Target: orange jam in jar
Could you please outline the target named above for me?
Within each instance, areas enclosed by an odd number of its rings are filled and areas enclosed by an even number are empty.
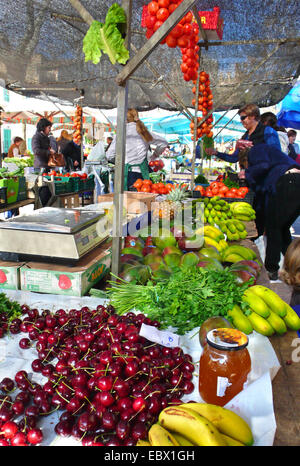
[[[200,359],[199,378],[199,392],[202,399],[208,403],[223,406],[242,390],[247,380],[248,375],[251,369],[251,361],[249,353],[247,349],[248,341],[248,337],[242,332],[236,329],[230,328],[216,328],[207,333],[207,342],[203,349]]]

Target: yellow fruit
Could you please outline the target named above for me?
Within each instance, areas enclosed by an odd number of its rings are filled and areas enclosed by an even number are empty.
[[[179,407],[185,407],[195,411],[210,421],[220,433],[229,437],[245,445],[252,445],[254,441],[251,429],[245,420],[234,412],[226,408],[212,404],[206,403],[186,403],[178,406]]]
[[[255,285],[251,287],[251,291],[256,294],[264,300],[270,309],[277,313],[280,317],[284,317],[287,313],[286,303],[279,296],[279,295],[272,290],[264,286],[260,285]]]
[[[204,247],[207,247],[212,246],[216,248],[220,253],[221,249],[221,248],[218,242],[210,237],[204,236]]]
[[[298,331],[300,328],[300,319],[297,313],[286,303],[286,310],[287,312],[283,319],[287,327],[292,330]]]
[[[238,305],[234,305],[232,309],[228,311],[228,315],[231,319],[234,326],[234,327],[243,332],[246,334],[251,334],[253,331],[253,327],[251,323],[247,317],[242,311]]]
[[[287,331],[287,327],[285,321],[277,314],[274,311],[270,310],[270,314],[266,319],[274,330],[275,330],[275,332],[281,335],[286,333]]]
[[[162,426],[157,423],[154,423],[150,428],[148,434],[148,436],[151,446],[168,446],[170,447],[179,446],[178,442],[169,431]]]
[[[229,262],[233,263],[238,262],[245,259],[241,256],[235,253],[230,253],[232,254],[225,255],[222,256],[222,260],[225,262]],[[224,250],[227,254],[227,250],[230,248],[228,248]]]
[[[226,251],[226,255],[233,253],[233,254],[237,254],[246,260],[254,260],[256,257],[256,253],[249,248],[238,244],[234,244],[229,246]]]
[[[251,287],[245,291],[242,297],[242,300],[248,304],[250,308],[258,314],[265,318],[269,317],[270,313],[270,310],[264,300],[254,293],[251,293]]]
[[[178,442],[180,446],[194,446],[194,444],[192,442],[182,435],[176,432],[171,432],[171,433],[173,436]]]
[[[255,312],[251,312],[247,317],[255,331],[265,336],[270,336],[274,334],[274,329],[266,319],[259,315]]]
[[[136,444],[136,446],[149,446],[149,447],[151,446],[150,442],[149,442],[145,440],[139,439]]]
[[[226,442],[228,446],[244,446],[246,445],[226,435],[222,434],[221,434],[224,439]]]
[[[191,409],[175,406],[166,408],[159,414],[159,423],[168,430],[176,432],[188,438],[194,445],[201,446],[226,446],[226,443],[217,428],[207,419]]]

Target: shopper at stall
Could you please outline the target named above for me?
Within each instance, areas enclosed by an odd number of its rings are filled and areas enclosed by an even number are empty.
[[[91,150],[86,160],[84,171],[88,174],[92,173],[96,174],[96,196],[100,195],[103,191],[106,195],[109,191],[109,170],[108,163],[105,152],[104,144],[102,141],[98,141],[98,142]]]
[[[58,152],[61,153],[66,145],[72,140],[72,136],[70,135],[69,134],[66,130],[62,130],[60,135],[58,139],[57,140],[58,148]]]
[[[150,132],[139,118],[139,115],[136,109],[130,108],[127,113],[126,138],[126,151],[124,173],[124,190],[127,190],[138,178],[149,179],[149,173],[147,157],[148,150],[151,145],[155,146],[155,150],[153,152],[153,158],[158,157],[168,146],[167,140],[161,136]],[[115,136],[106,154],[108,160],[114,160],[116,153],[116,136]]]
[[[24,142],[22,138],[20,137],[15,137],[13,141],[13,144],[9,147],[7,157],[11,158],[16,157],[20,157],[22,154],[20,148],[20,147],[23,141]]]
[[[262,124],[260,120],[260,109],[254,104],[247,104],[239,109],[238,113],[241,121],[246,130],[241,139],[236,142],[235,151],[231,154],[223,153],[211,148],[206,148],[206,153],[209,155],[215,155],[225,161],[232,163],[238,163],[239,151],[246,147],[251,147],[260,144],[265,144],[277,148],[279,151],[281,148],[279,138],[277,132],[273,129]],[[253,205],[256,212],[256,220],[255,220],[258,237],[264,233],[265,225],[264,203],[259,198],[259,193],[257,189]]]
[[[284,259],[283,266],[279,273],[280,279],[290,286],[292,290],[290,301],[290,306],[294,307],[300,305],[300,237],[291,242],[287,249]]]
[[[287,134],[288,135],[289,143],[289,148],[291,151],[291,148],[295,151],[296,155],[300,154],[300,149],[298,144],[296,143],[295,142],[297,136],[297,132],[295,130],[291,129],[290,129]]]
[[[110,135],[109,138],[108,136],[106,140],[107,144],[107,145],[105,149],[105,151],[106,153],[109,148],[113,140],[113,139]]]
[[[50,154],[54,154],[55,152],[50,146],[49,134],[51,130],[52,124],[48,119],[42,117],[37,124],[37,129],[32,139],[32,148],[34,156],[34,168],[39,169],[43,172],[44,171],[49,171],[48,162]]]
[[[266,126],[265,131],[266,133],[270,133],[271,135],[271,129],[275,130],[277,133],[279,138],[280,146],[280,150],[284,153],[288,154],[288,147],[289,141],[287,133],[285,129],[284,128],[280,128],[277,123],[277,118],[275,114],[271,112],[266,112],[261,115],[261,123]]]
[[[62,150],[62,154],[64,155],[66,162],[66,167],[67,171],[80,170],[81,170],[81,146],[79,145],[72,139],[72,140],[68,142]]]
[[[258,196],[259,200],[264,203],[265,221],[265,230],[267,242],[266,249],[265,266],[268,272],[270,279],[275,280],[278,278],[278,272],[281,253],[285,254],[289,245],[292,241],[290,228],[300,214],[300,166],[298,164],[275,147],[265,144],[261,144],[240,151],[240,157],[245,168],[239,172],[239,178],[245,178],[249,186]]]

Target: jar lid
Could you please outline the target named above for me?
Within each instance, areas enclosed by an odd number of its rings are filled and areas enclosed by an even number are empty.
[[[217,328],[212,330],[207,333],[207,343],[211,346],[217,349],[229,351],[238,350],[245,348],[248,344],[248,336],[239,330],[231,328]]]

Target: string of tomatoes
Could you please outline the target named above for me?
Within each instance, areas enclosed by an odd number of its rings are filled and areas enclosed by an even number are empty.
[[[73,135],[73,139],[76,144],[80,145],[82,141],[82,107],[79,105],[77,105],[76,108],[74,121],[73,128],[75,131]]]
[[[199,40],[199,28],[194,18],[193,14],[190,10],[169,33],[168,35],[161,43],[166,45],[171,48],[180,47],[182,58],[181,70],[185,81],[192,81],[197,79],[197,71],[199,67],[199,62],[198,57],[199,47],[197,43]],[[167,19],[179,5],[183,0],[152,0],[143,11],[143,15],[142,26],[146,27],[146,37],[149,39]]]
[[[196,84],[193,88],[192,91],[195,96],[192,100],[192,106],[196,108],[202,112],[202,118],[200,117],[197,118],[197,124],[196,141],[200,138],[205,135],[210,138],[213,137],[212,126],[213,118],[212,114],[203,122],[204,118],[213,107],[213,95],[210,86],[210,81],[209,74],[204,71],[201,71],[199,77],[199,83],[198,102],[196,101],[196,97],[197,89]],[[191,121],[190,125],[191,135],[192,140],[194,140],[194,130],[195,122]]]

